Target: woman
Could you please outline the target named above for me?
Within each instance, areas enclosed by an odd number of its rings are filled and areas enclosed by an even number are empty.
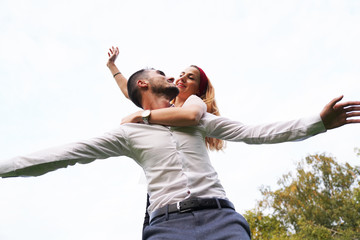
[[[151,123],[172,126],[189,126],[198,124],[204,112],[201,107],[195,104],[188,104],[186,108],[181,108],[186,101],[190,101],[189,97],[194,98],[200,97],[204,102],[206,104],[207,112],[219,116],[219,111],[215,99],[215,91],[211,83],[202,69],[194,65],[192,65],[183,71],[175,82],[175,83],[179,90],[179,95],[171,102],[176,108],[165,108],[151,111],[151,117],[148,121]],[[118,47],[111,47],[108,52],[109,58],[107,65],[124,95],[129,98],[127,90],[127,80],[120,72],[115,63],[115,61],[119,53]],[[222,150],[225,146],[224,141],[212,138],[206,138],[205,141],[209,150]],[[131,123],[142,122],[141,113],[144,111],[139,111],[130,115],[123,119],[122,123]],[[191,101],[192,103],[197,101]]]

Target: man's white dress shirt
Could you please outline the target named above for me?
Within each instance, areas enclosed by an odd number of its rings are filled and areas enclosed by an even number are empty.
[[[89,163],[97,159],[104,159],[119,156],[127,156],[135,160],[144,170],[147,182],[150,201],[149,213],[168,204],[172,204],[190,197],[216,197],[226,199],[226,194],[210,161],[205,143],[205,136],[231,141],[242,142],[251,144],[276,143],[290,141],[301,140],[326,131],[319,115],[313,117],[284,122],[256,125],[246,125],[239,122],[205,113],[198,126],[184,127],[170,127],[159,125],[150,125],[130,123],[122,125],[102,136],[57,147],[22,156],[0,161],[0,177],[31,176],[38,176],[51,171],[79,163]],[[203,102],[196,97],[191,97],[186,104],[198,104]]]

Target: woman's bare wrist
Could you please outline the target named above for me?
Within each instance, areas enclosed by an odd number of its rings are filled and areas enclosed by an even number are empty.
[[[110,67],[108,68],[116,66],[114,62],[112,61],[108,61],[106,65],[108,66],[106,67]]]

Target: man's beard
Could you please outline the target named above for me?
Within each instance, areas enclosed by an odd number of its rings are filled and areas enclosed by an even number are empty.
[[[158,95],[165,96],[170,101],[176,97],[179,93],[179,89],[175,86],[165,86],[167,87],[161,86],[153,86],[152,89],[153,93]]]

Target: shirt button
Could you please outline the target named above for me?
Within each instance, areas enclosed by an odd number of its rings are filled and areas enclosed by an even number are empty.
[[[191,193],[189,189],[187,192],[187,194],[190,194]]]

